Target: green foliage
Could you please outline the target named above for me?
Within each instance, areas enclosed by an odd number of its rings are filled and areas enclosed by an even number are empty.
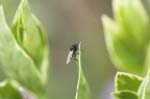
[[[47,70],[48,62],[46,63],[44,62],[48,60],[47,56],[48,57],[47,43],[45,37],[45,33],[40,23],[37,19],[32,13],[28,4],[27,0],[22,0],[22,1],[17,11],[13,22],[12,29],[14,35],[18,43],[26,52],[33,60],[36,65],[37,69],[39,70],[42,75],[42,78],[44,82],[46,81],[47,77]]]
[[[18,92],[18,87],[16,83],[17,82],[11,81],[4,81],[0,83],[0,99],[22,99],[22,97],[19,91]]]
[[[126,73],[120,72],[118,72],[115,78],[115,87],[117,91],[126,90],[136,91],[135,92],[139,89],[138,88],[142,81],[142,78],[138,77],[138,76]]]
[[[106,42],[108,51],[112,61],[119,69],[124,70],[129,72],[134,73],[141,75],[146,74],[147,70],[146,66],[145,65],[146,58],[147,53],[146,53],[150,37],[149,31],[148,30],[149,22],[149,18],[147,13],[142,4],[140,0],[113,0],[113,7],[114,21],[105,15],[102,17],[103,25],[105,33]]]
[[[2,81],[6,79],[16,80],[15,81],[20,84],[18,85],[21,87],[28,90],[29,92],[34,94],[38,99],[45,99],[45,89],[44,87],[47,79],[48,61],[48,47],[47,42],[45,38],[45,33],[42,28],[42,27],[36,17],[31,13],[27,0],[22,0],[15,16],[12,27],[12,33],[8,26],[5,19],[2,7],[0,7],[0,58],[0,75],[1,73],[0,80]],[[13,93],[15,95],[18,91],[20,89],[14,89],[10,82],[6,83],[4,87],[0,87],[0,96],[3,99],[13,99]],[[8,93],[8,97],[12,96],[12,98],[7,98],[3,97],[4,91],[8,92],[5,89],[12,91]],[[19,98],[14,98],[15,99],[20,99],[18,94],[15,96]]]
[[[136,93],[132,91],[127,91],[129,90],[125,91],[127,90],[123,91],[114,92],[113,95],[116,99],[139,99]]]
[[[127,73],[119,72],[118,72],[116,76],[115,83],[115,91],[111,94],[117,99],[150,99],[150,73],[149,71],[147,75],[144,79],[135,75]]]
[[[118,72],[115,78],[115,91],[111,94],[117,99],[139,99],[139,97],[137,93],[140,85],[141,85],[143,79],[142,78],[132,74],[120,72]]]
[[[78,72],[78,78],[77,89],[75,99],[90,99],[90,92],[88,84],[84,76],[82,69],[82,65],[81,54],[82,56],[81,49],[81,42],[79,45],[78,57],[77,55],[78,62],[77,63],[79,71]]]
[[[110,54],[111,59],[113,62],[119,69],[127,71],[136,74],[141,75],[145,75],[149,69],[150,67],[150,61],[149,63],[150,57],[150,49],[149,42],[150,38],[149,19],[149,14],[145,11],[150,11],[144,9],[149,7],[148,6],[144,8],[140,0],[114,0],[113,3],[113,7],[114,21],[105,15],[102,17],[105,34],[106,42],[109,54]],[[150,71],[145,78],[142,78],[132,74],[119,72],[116,76],[115,79],[115,90],[112,95],[117,99],[150,99]]]
[[[12,29],[14,35],[16,39],[19,44],[33,60],[35,63],[40,72],[41,72],[43,68],[41,64],[43,63],[43,59],[45,52],[47,56],[47,43],[45,39],[45,33],[37,19],[32,13],[30,10],[27,0],[22,0],[22,1],[17,11],[13,22]],[[47,72],[42,72],[45,73]],[[34,36],[34,40],[33,38]],[[47,69],[46,67],[45,69]]]

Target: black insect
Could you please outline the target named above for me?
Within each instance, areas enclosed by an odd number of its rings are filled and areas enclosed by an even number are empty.
[[[79,45],[80,44],[74,44],[70,47],[68,55],[66,62],[66,64],[69,64],[71,60],[72,59],[77,60],[76,57]]]

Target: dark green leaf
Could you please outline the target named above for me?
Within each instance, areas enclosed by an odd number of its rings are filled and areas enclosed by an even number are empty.
[[[119,92],[115,92],[112,94],[115,98],[116,99],[141,99],[139,98],[138,98],[137,94],[135,92],[129,91],[117,91]]]

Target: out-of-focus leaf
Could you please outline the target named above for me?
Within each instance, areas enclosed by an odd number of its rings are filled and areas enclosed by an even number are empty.
[[[78,70],[79,68],[78,75],[78,80],[76,94],[75,99],[90,99],[90,92],[88,84],[83,73],[82,68],[81,52],[81,42],[79,45],[78,58],[77,57],[78,60],[78,64],[77,62],[78,66]]]
[[[138,77],[139,76],[133,75],[128,73],[118,72],[115,78],[115,87],[117,91],[128,90],[137,92],[138,89],[142,81],[142,78]]]
[[[113,3],[113,9],[115,20],[116,21],[113,21],[109,18],[107,16],[103,16],[102,18],[106,41],[108,51],[114,64],[120,69],[124,70],[141,75],[145,73],[146,72],[145,69],[144,64],[145,66],[145,58],[147,45],[149,41],[150,35],[148,32],[148,23],[149,25],[148,15],[145,10],[140,0],[114,0]]]
[[[148,71],[150,67],[150,44],[149,42],[147,49],[146,57],[145,62],[145,70],[147,70]]]
[[[141,47],[146,44],[147,44],[147,42],[149,38],[147,39],[148,34],[147,30],[149,21],[149,19],[148,15],[141,2],[141,0],[114,0],[113,3],[113,10],[115,19],[118,24],[122,30],[122,31],[125,35],[123,36],[129,37],[133,37],[131,38],[137,42],[132,42],[138,45],[140,47]]]
[[[16,39],[19,44],[26,52],[34,61],[34,64],[35,62],[37,68],[40,72],[42,76],[43,81],[45,82],[47,78],[48,62],[48,46],[45,35],[45,31],[42,28],[42,26],[38,20],[32,13],[31,11],[27,0],[22,0],[22,1],[18,9],[13,22],[12,29],[14,35]]]
[[[32,94],[28,91],[22,87],[20,87],[19,89],[21,96],[22,94],[23,99],[39,99],[34,95]],[[41,99],[41,98],[40,97],[40,99]],[[42,97],[42,99],[43,99],[43,98]],[[44,99],[45,99],[45,98],[44,97]]]
[[[110,57],[112,61],[117,67],[118,68],[123,70],[127,70],[127,71],[136,73],[141,74],[144,72],[143,61],[143,57],[144,59],[143,52],[142,55],[140,51],[140,53],[139,52],[136,56],[135,50],[138,49],[130,43],[132,45],[129,45],[125,42],[128,42],[128,39],[124,37],[117,23],[116,23],[108,17],[107,16],[103,16],[102,19],[103,20],[103,24],[105,35],[106,43],[108,52],[109,52]],[[138,54],[141,54],[141,55],[142,56],[138,55]]]
[[[121,91],[115,92],[112,94],[115,98],[116,99],[141,99],[137,96],[136,92],[134,92],[126,90],[127,91]]]
[[[19,91],[19,87],[14,83],[16,82],[10,81],[4,81],[0,83],[0,99],[22,99],[22,97]]]
[[[138,96],[139,94],[140,99],[150,99],[150,73],[149,71],[147,75],[140,86],[138,92]]]
[[[27,89],[32,92],[38,94],[40,99],[40,95],[43,95],[44,91],[43,87],[43,83],[42,78],[40,72],[37,68],[35,63],[32,59],[18,44],[12,33],[7,25],[6,21],[5,20],[2,7],[0,7],[0,70],[2,71],[6,78],[16,80],[19,84]]]

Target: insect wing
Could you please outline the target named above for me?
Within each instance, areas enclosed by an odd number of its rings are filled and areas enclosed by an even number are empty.
[[[71,60],[73,53],[73,51],[69,51],[66,62],[66,64],[69,64]]]

